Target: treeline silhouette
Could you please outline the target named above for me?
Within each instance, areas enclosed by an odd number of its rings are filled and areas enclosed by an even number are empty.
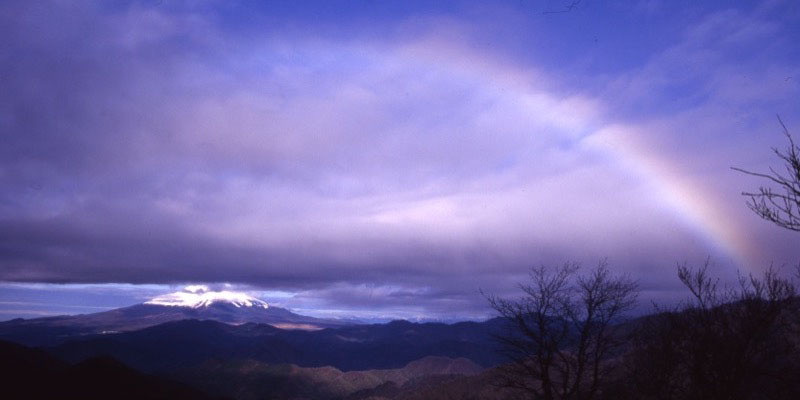
[[[787,279],[782,279],[771,267],[760,279],[751,275],[739,277],[739,285],[735,288],[719,288],[716,281],[708,275],[707,263],[694,271],[684,266],[678,267],[679,277],[692,294],[692,300],[672,310],[663,311],[640,321],[633,337],[632,348],[626,357],[624,374],[616,381],[616,398],[659,399],[785,399],[800,398],[800,359],[798,355],[798,305],[795,285]]]
[[[636,284],[626,277],[610,274],[604,262],[587,274],[579,275],[576,267],[569,265],[554,269],[542,267],[532,270],[530,283],[521,285],[525,295],[515,301],[488,296],[489,304],[509,322],[496,338],[509,362],[500,368],[495,384],[511,390],[521,398],[554,400],[627,399],[677,400],[692,399],[800,399],[800,302],[794,280],[780,276],[776,269],[770,267],[762,276],[739,275],[738,284],[732,287],[720,285],[710,274],[708,259],[701,267],[691,268],[685,264],[677,266],[677,275],[690,294],[689,299],[673,307],[656,306],[656,312],[647,316],[625,321],[622,314],[631,308],[636,297]]]

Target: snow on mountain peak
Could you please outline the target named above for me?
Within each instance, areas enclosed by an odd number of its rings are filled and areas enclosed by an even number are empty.
[[[197,308],[207,307],[215,303],[227,303],[237,307],[252,307],[268,309],[268,303],[244,293],[225,290],[217,291],[210,290],[208,286],[200,285],[192,285],[185,287],[182,291],[161,295],[149,300],[143,304],[167,306],[175,306]]]

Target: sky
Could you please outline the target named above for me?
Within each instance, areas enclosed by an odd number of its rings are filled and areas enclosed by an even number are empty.
[[[710,258],[713,272],[724,280],[775,265],[786,270],[800,262],[800,235],[758,219],[739,193],[754,190],[767,182],[732,170],[731,166],[759,172],[782,167],[771,149],[787,146],[777,114],[791,132],[800,132],[800,8],[797,1],[562,1],[558,0],[474,1],[8,1],[0,3],[0,258],[0,319],[92,312],[134,304],[193,283],[241,290],[302,313],[324,316],[450,320],[483,318],[492,314],[481,292],[514,297],[531,267],[575,262],[587,269],[606,259],[613,271],[639,281],[642,300],[671,301],[684,295],[676,276],[676,264],[698,265]]]

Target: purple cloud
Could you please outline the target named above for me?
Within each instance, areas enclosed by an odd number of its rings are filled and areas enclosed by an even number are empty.
[[[729,274],[736,268],[759,270],[770,262],[793,263],[800,257],[794,237],[756,219],[737,193],[758,184],[729,171],[731,164],[759,170],[773,161],[768,149],[782,140],[770,118],[781,111],[791,127],[799,87],[783,75],[798,75],[797,57],[772,57],[789,49],[792,14],[777,16],[775,10],[712,10],[688,23],[667,46],[637,49],[642,63],[613,73],[584,66],[560,70],[506,45],[487,49],[482,40],[496,41],[498,32],[550,29],[553,35],[566,28],[516,16],[511,5],[500,6],[471,26],[468,7],[449,10],[407,10],[395,19],[375,10],[341,11],[359,21],[349,30],[336,24],[344,15],[326,15],[318,21],[295,10],[230,11],[218,3],[200,7],[138,3],[115,6],[52,3],[45,7],[22,2],[0,6],[0,31],[3,35],[0,94],[0,280],[17,282],[175,284],[183,282],[225,282],[294,293],[299,304],[336,310],[365,304],[407,315],[463,313],[484,305],[477,289],[507,293],[530,266],[574,260],[590,265],[607,256],[618,271],[634,274],[655,291],[675,287],[674,262],[714,256]],[[604,134],[619,126],[642,142],[635,155],[615,147]],[[747,243],[751,257],[744,263],[718,242]],[[738,239],[724,239],[726,228],[708,227],[723,219]],[[575,68],[581,68],[583,85],[576,85]],[[543,60],[562,54],[539,51]],[[701,209],[698,199],[713,205],[713,210]],[[754,53],[739,63],[743,49]]]

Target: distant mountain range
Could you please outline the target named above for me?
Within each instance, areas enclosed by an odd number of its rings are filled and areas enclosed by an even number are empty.
[[[401,367],[410,362],[427,356],[464,357],[484,367],[495,365],[502,360],[496,352],[491,332],[499,328],[500,320],[450,324],[397,321],[386,324],[355,325],[311,331],[279,329],[269,325],[252,323],[233,325],[212,321],[182,320],[163,324],[131,332],[85,336],[48,348],[52,353],[66,360],[74,362],[100,355],[110,355],[140,370],[154,372],[194,367],[208,360],[251,360],[272,364],[294,364],[305,367],[331,366],[343,371]]]
[[[450,324],[395,321],[384,324],[355,324],[304,317],[241,293],[189,288],[185,291],[157,297],[142,304],[95,314],[0,322],[0,339],[39,345],[38,350],[0,340],[0,371],[6,384],[0,391],[1,398],[228,398],[237,400],[274,399],[314,399],[327,400],[498,399],[520,398],[521,393],[511,388],[500,389],[496,385],[508,376],[494,335],[513,329],[512,321],[503,318]],[[694,336],[672,338],[677,321],[684,323],[695,315],[690,310],[643,316],[612,325],[609,332],[625,344],[601,360],[614,374],[603,390],[605,398],[642,398],[636,390],[649,390],[652,377],[648,360],[682,349],[673,343],[692,349]],[[797,368],[795,330],[769,338],[762,347],[777,354],[768,362],[757,360],[759,365],[781,380],[767,386],[771,398],[800,398],[796,383],[789,378]],[[760,303],[727,303],[714,310],[735,313],[725,315],[725,324],[736,320],[738,311]],[[786,309],[787,327],[797,318],[796,301]],[[731,362],[726,356],[733,347],[724,344],[721,362]],[[737,340],[738,330],[722,339]],[[629,391],[632,382],[645,387]],[[718,337],[708,337],[703,350]],[[763,374],[754,384],[768,382]]]
[[[340,399],[409,398],[422,394],[424,399],[438,397],[437,387],[449,385],[450,391],[483,390],[491,377],[493,367],[503,362],[492,336],[507,322],[501,319],[450,324],[395,321],[385,324],[363,324],[302,316],[242,293],[226,291],[210,291],[203,287],[189,287],[182,291],[156,297],[141,304],[93,314],[0,321],[0,339],[41,347],[38,351],[11,344],[0,345],[0,357],[38,360],[33,367],[21,370],[20,381],[32,382],[38,373],[60,384],[75,376],[77,380],[66,393],[85,398],[103,397],[108,391],[108,386],[91,387],[93,380],[141,386],[149,393],[172,393],[167,398],[202,398],[207,394],[237,399],[282,398]],[[49,390],[40,388],[38,394],[48,398]],[[481,393],[482,398],[496,398],[492,392]]]
[[[185,290],[156,297],[140,304],[98,313],[28,319],[16,319],[0,323],[0,337],[9,340],[33,346],[50,346],[77,338],[100,334],[109,334],[139,330],[168,322],[190,319],[216,321],[231,324],[258,323],[285,329],[313,330],[348,325],[354,322],[329,319],[322,319],[296,314],[286,309],[272,306],[261,300],[240,292],[224,291],[211,291],[202,286],[189,286]]]
[[[98,356],[109,355],[133,367],[146,371],[163,371],[194,367],[207,360],[252,360],[265,363],[294,364],[305,367],[331,366],[344,371],[383,368],[399,368],[410,362],[428,356],[465,357],[485,367],[499,363],[490,332],[498,329],[499,320],[450,324],[397,321],[386,324],[360,324],[302,316],[285,309],[271,306],[261,300],[243,293],[228,291],[211,291],[201,286],[191,286],[181,291],[156,297],[141,304],[93,314],[12,320],[0,323],[0,338],[32,346],[41,346],[68,361],[75,362]]]

